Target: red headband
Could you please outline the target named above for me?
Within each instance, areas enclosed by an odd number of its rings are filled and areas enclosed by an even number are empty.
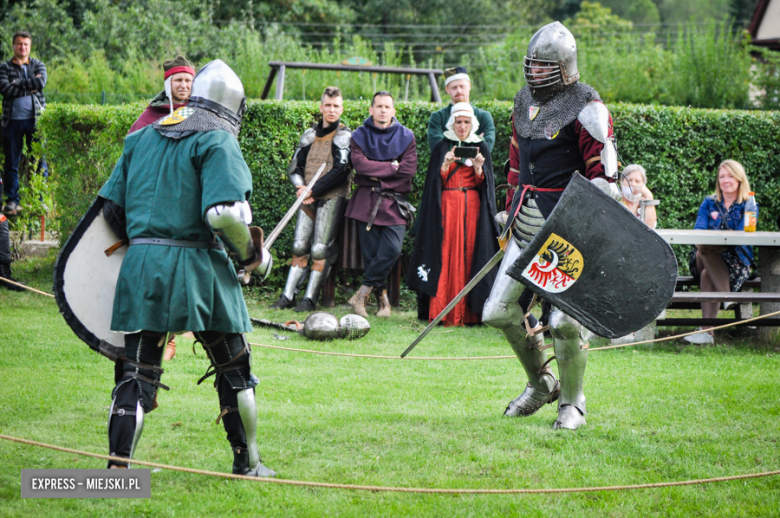
[[[165,71],[164,79],[168,80],[167,79],[171,76],[178,73],[187,73],[195,77],[195,72],[192,67],[184,66],[177,66]]]

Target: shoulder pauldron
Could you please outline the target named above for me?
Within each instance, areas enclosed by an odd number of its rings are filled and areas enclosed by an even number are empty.
[[[346,149],[350,147],[351,139],[351,130],[347,127],[343,125],[339,125],[341,126],[336,130],[336,134],[332,142],[340,149]]]
[[[315,136],[315,131],[312,127],[303,132],[298,145],[299,148],[306,147],[310,145],[314,142]]]
[[[602,102],[594,101],[589,101],[579,114],[577,118],[582,125],[594,138],[600,142],[605,143],[608,137],[609,125],[609,112],[607,108]]]

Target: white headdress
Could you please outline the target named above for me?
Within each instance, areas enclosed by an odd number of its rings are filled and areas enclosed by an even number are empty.
[[[443,135],[449,140],[467,143],[476,143],[480,142],[484,139],[477,134],[480,125],[474,113],[472,106],[466,102],[461,102],[453,105],[450,116],[446,124],[446,130]],[[460,140],[453,129],[456,117],[460,116],[470,116],[472,125],[470,133],[465,140]]]

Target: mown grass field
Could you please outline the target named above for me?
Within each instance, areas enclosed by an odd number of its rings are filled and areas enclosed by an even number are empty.
[[[254,347],[253,370],[262,382],[257,389],[260,451],[266,463],[287,479],[390,486],[452,488],[552,488],[619,485],[716,477],[780,469],[780,354],[773,347],[760,347],[750,333],[720,334],[720,345],[703,349],[676,343],[591,353],[586,378],[588,425],[575,432],[551,430],[556,413],[551,405],[525,420],[502,418],[504,405],[522,391],[523,377],[517,360],[438,362],[377,360],[311,355]],[[147,500],[21,500],[19,470],[30,468],[102,468],[105,462],[0,440],[0,516],[414,516],[780,516],[780,477],[676,488],[560,495],[429,495],[303,488],[233,481],[167,471],[152,473],[152,498]],[[53,298],[0,290],[0,433],[103,454],[107,451],[106,421],[113,376],[112,364],[79,341],[59,315]],[[229,473],[232,457],[221,426],[213,423],[220,409],[211,383],[195,384],[209,364],[202,350],[192,353],[192,340],[180,338],[177,357],[167,364],[163,381],[173,389],[159,394],[160,407],[148,415],[136,459]],[[387,355],[399,355],[422,328],[409,310],[384,321],[372,320],[373,330],[360,341],[309,342],[288,332],[289,340],[275,340],[273,330],[256,328],[249,342],[322,350]],[[412,354],[420,356],[510,355],[511,351],[497,330],[481,328],[435,330]],[[50,292],[52,258],[15,264],[17,278]],[[291,312],[273,313],[250,292],[250,315],[283,321],[300,315]]]

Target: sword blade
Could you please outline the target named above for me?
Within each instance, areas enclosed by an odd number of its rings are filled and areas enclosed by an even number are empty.
[[[503,247],[494,255],[486,265],[482,268],[456,296],[426,328],[405,351],[401,354],[401,358],[406,357],[411,350],[415,348],[436,325],[470,292],[490,271],[497,264],[501,261],[505,253]]]
[[[302,194],[297,199],[282,219],[264,241],[263,248],[269,250],[275,241],[292,218],[305,200],[316,182],[322,174],[326,165],[324,162],[317,171],[312,179],[306,187]]]
[[[288,324],[280,323],[258,318],[250,317],[251,322],[262,326],[269,327],[277,328],[283,330],[289,331],[298,332],[298,328],[296,326]]]

